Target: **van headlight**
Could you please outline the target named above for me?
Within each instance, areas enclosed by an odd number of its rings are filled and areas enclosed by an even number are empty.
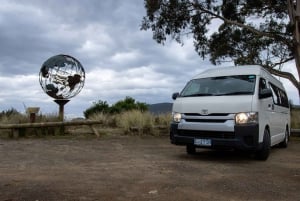
[[[179,123],[180,122],[182,117],[181,113],[173,112],[172,115],[172,120],[177,123]]]
[[[235,123],[238,124],[256,123],[258,122],[258,113],[256,112],[244,112],[242,113],[237,113],[235,116]]]

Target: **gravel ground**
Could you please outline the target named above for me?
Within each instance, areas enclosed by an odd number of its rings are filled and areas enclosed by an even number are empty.
[[[34,139],[0,140],[0,201],[57,201],[70,200],[74,201],[115,200],[129,200],[186,201],[207,200],[228,201],[249,200],[247,201],[268,200],[277,201],[288,200],[295,201],[300,199],[300,137],[293,138],[287,149],[273,147],[268,161],[258,161],[249,155],[235,152],[213,151],[199,148],[196,155],[190,156],[185,153],[185,147],[176,146],[170,144],[168,137],[151,137],[107,136],[102,138],[78,139]]]

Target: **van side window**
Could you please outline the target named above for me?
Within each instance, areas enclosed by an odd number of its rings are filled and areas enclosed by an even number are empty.
[[[275,105],[284,106],[282,107],[287,107],[287,108],[289,107],[288,98],[286,92],[274,85],[275,84],[270,83],[271,88],[273,96],[273,101]]]
[[[265,79],[264,78],[260,78],[259,85],[259,92],[261,92],[261,90],[269,88],[267,86],[267,83]]]
[[[285,107],[289,108],[287,107],[289,107],[289,103],[287,95],[285,91],[281,90],[280,91],[280,97],[282,101],[280,102],[282,102],[282,106]]]
[[[278,92],[277,87],[271,83],[270,84],[271,87],[270,87],[272,91],[273,96],[271,97],[273,97],[273,101],[275,105],[280,105],[280,98]]]

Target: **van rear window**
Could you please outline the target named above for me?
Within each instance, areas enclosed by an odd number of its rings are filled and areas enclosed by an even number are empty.
[[[254,75],[233,75],[231,76],[225,76],[213,77],[196,79],[189,81],[183,90],[180,95],[181,97],[202,96],[216,96],[239,95],[253,95],[255,90],[256,76]]]

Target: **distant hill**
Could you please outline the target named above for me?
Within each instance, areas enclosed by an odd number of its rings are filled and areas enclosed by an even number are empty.
[[[157,114],[156,115],[158,114],[171,113],[172,109],[172,105],[174,104],[171,103],[159,103],[155,104],[148,105],[149,107],[149,112],[153,114]]]

